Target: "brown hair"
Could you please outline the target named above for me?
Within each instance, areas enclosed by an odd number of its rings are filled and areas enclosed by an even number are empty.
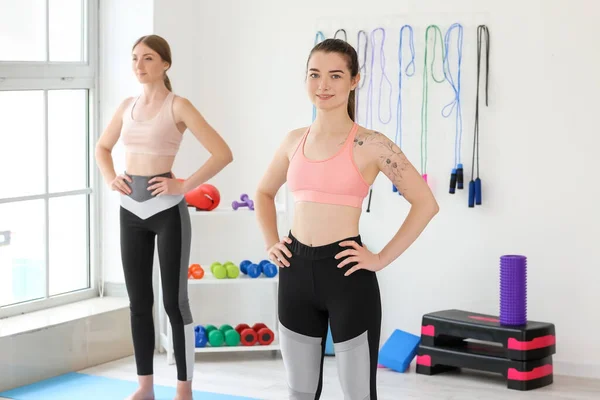
[[[311,51],[307,61],[307,70],[308,68],[308,63],[315,52],[321,51],[327,53],[337,53],[346,57],[348,70],[350,71],[352,79],[358,75],[359,69],[359,64],[356,50],[348,43],[343,40],[334,38],[332,39],[326,39],[315,45]],[[355,122],[355,90],[352,90],[349,95],[348,102],[348,113],[351,119]]]
[[[157,35],[148,35],[140,37],[133,45],[132,50],[139,44],[143,43],[154,51],[160,56],[162,60],[168,63],[170,68],[172,64],[171,51],[170,47],[167,41],[163,38]],[[172,91],[172,86],[170,80],[165,70],[164,77],[164,81],[165,85],[169,91]]]

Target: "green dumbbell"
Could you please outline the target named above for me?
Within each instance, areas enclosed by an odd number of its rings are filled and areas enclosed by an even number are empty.
[[[205,334],[210,344],[213,345],[210,341],[211,335],[212,332],[218,331],[217,327],[213,325],[206,325],[205,328]]]
[[[220,331],[224,333],[225,341],[225,343],[229,346],[237,346],[240,344],[241,338],[239,333],[231,326],[227,324],[225,324],[220,327]]]
[[[239,333],[229,325],[225,324],[218,329],[214,325],[209,325],[205,328],[207,333],[208,339],[209,344],[214,347],[219,347],[224,345],[231,346],[235,346],[239,345],[241,339]]]
[[[218,262],[215,262],[211,264],[211,273],[218,279],[223,279],[227,277],[227,270],[225,266]]]
[[[224,266],[226,270],[226,274],[228,278],[233,279],[238,277],[240,272],[239,267],[232,262],[228,261],[222,266]]]

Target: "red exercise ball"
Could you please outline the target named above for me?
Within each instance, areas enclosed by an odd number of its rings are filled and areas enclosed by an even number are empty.
[[[185,194],[185,199],[188,205],[192,206],[200,210],[206,211],[210,211],[218,207],[220,200],[220,194],[218,190],[215,186],[208,184],[203,184]]]

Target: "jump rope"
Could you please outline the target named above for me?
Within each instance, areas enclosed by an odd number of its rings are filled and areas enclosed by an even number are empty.
[[[435,57],[435,51],[438,38],[437,34],[439,34],[442,54],[444,56],[444,44],[442,40],[442,34],[439,27],[436,25],[429,25],[426,30],[425,37],[424,67],[423,72],[422,97],[421,114],[421,173],[423,178],[427,183],[428,142],[427,144],[428,134],[428,111],[429,89],[429,70],[431,70],[431,76],[436,83],[443,83],[446,78],[440,80],[436,79],[434,71]],[[434,31],[433,55],[431,59],[431,67],[428,62],[429,50],[429,35],[430,30]]]
[[[454,194],[456,189],[462,190],[464,187],[462,156],[462,111],[460,99],[461,91],[461,74],[462,56],[463,34],[463,29],[462,25],[455,23],[447,30],[444,41],[446,50],[444,57],[444,70],[446,79],[450,84],[455,95],[454,100],[444,107],[442,111],[442,116],[448,118],[454,109],[456,114],[455,127],[454,156],[454,164],[451,172],[450,181],[449,193]],[[455,83],[449,63],[450,45],[450,38],[453,30],[457,30],[457,77]],[[449,108],[448,113],[444,112]]]
[[[386,32],[384,28],[378,27],[371,32],[371,52],[369,82],[367,90],[366,117],[366,121],[365,126],[369,129],[373,129],[373,79],[375,68],[375,63],[376,59],[375,55],[376,41],[376,33],[381,31],[381,40],[379,48],[379,66],[381,70],[381,75],[379,83],[379,94],[377,108],[377,114],[379,122],[386,125],[391,121],[392,117],[391,98],[392,88],[392,84],[385,72],[386,62],[384,46],[385,47]],[[385,119],[382,119],[382,102],[384,79],[389,86],[388,109],[389,118]],[[371,184],[369,191],[369,197],[366,212],[370,212],[373,188]]]
[[[346,29],[341,28],[337,30],[334,35],[334,38],[337,39],[337,36],[339,32],[343,33],[344,37],[344,39],[343,40],[347,42],[347,34],[345,30]]]
[[[406,28],[409,33],[409,43],[411,54],[411,59],[406,68],[406,76],[411,77],[415,74],[415,63],[414,34],[412,26],[408,25],[404,25],[400,30],[399,35],[398,60],[398,90],[397,105],[396,109],[397,113],[396,129],[396,133],[394,141],[399,148],[402,149],[402,84],[403,66],[402,62],[403,52],[403,33]],[[392,191],[402,195],[401,193],[393,183],[392,186]],[[412,65],[412,74],[408,71]]]
[[[479,93],[480,91],[479,86],[481,70],[481,52],[483,35],[485,35],[486,45],[486,54],[485,58],[486,64],[485,77],[486,81],[485,90],[485,105],[488,106],[488,93],[489,71],[489,58],[490,46],[489,31],[486,25],[479,25],[477,28],[477,88],[475,112],[474,134],[473,143],[473,152],[471,178],[469,185],[468,207],[472,208],[476,205],[482,205],[481,180],[479,174]],[[477,170],[476,177],[474,180],[475,170],[475,163]]]

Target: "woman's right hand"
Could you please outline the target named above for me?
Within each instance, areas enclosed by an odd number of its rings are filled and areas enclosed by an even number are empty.
[[[272,247],[268,249],[268,256],[269,260],[275,264],[280,267],[289,267],[290,265],[289,261],[285,258],[287,257],[288,259],[292,257],[291,253],[284,243],[291,244],[292,241],[287,236],[282,238],[279,242],[275,243]]]
[[[129,186],[125,181],[132,182],[132,180],[129,176],[125,175],[121,174],[123,175],[118,175],[110,182],[110,186],[111,190],[117,191],[125,195],[127,195],[131,193],[131,189]]]

